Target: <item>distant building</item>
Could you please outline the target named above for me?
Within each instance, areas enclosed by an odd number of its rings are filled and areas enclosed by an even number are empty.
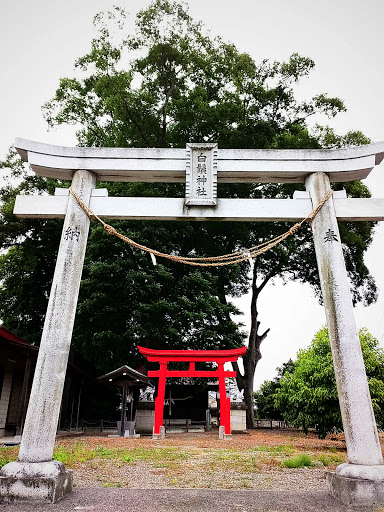
[[[32,345],[20,337],[0,326],[0,437],[21,435],[23,427],[39,348]],[[74,425],[78,422],[81,408],[82,385],[91,379],[83,372],[69,363],[65,383],[59,424],[63,426],[70,424]]]

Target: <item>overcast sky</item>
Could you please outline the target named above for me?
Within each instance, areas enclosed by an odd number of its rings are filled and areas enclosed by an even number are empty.
[[[375,142],[384,140],[384,81],[383,60],[384,38],[383,24],[384,4],[381,0],[324,0],[316,2],[305,0],[239,0],[232,2],[221,0],[188,0],[190,14],[197,20],[201,20],[214,34],[232,42],[242,51],[247,52],[258,62],[265,58],[272,60],[286,60],[294,52],[312,58],[316,64],[316,69],[300,88],[300,96],[309,98],[322,91],[345,100],[348,111],[329,123],[341,134],[351,130],[361,130]],[[60,145],[76,145],[74,130],[63,128],[48,131],[41,114],[41,105],[53,96],[60,77],[72,76],[74,60],[88,51],[92,35],[92,18],[98,12],[120,4],[133,16],[138,10],[149,5],[147,0],[118,1],[100,0],[85,1],[71,0],[60,2],[53,0],[15,0],[2,6],[0,20],[0,61],[2,65],[2,76],[0,86],[0,159],[4,157],[15,136]],[[277,283],[264,291],[260,297],[259,312],[262,329],[272,328],[262,347],[263,358],[258,367],[255,381],[257,387],[265,378],[274,378],[275,368],[290,358],[294,358],[298,349],[308,346],[314,334],[325,322],[324,314],[308,286],[291,283],[285,286]],[[366,261],[382,292],[378,303],[368,308],[356,307],[356,320],[358,327],[365,326],[384,344],[384,272],[383,268],[384,226],[377,228],[373,245],[367,255]],[[372,172],[366,182],[375,197],[384,197],[384,164]],[[248,323],[249,297],[245,297],[236,303],[245,311],[244,322]]]

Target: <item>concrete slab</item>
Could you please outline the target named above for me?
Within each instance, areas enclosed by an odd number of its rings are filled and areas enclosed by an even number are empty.
[[[331,472],[326,475],[328,489],[331,496],[332,496],[345,505],[357,508],[369,507],[379,512],[384,510],[384,488],[383,481],[367,480],[360,478],[350,478],[338,475],[333,472]]]
[[[77,511],[112,512],[140,511],[147,512],[216,512],[221,509],[227,512],[296,512],[300,511],[311,512],[346,512],[354,510],[338,503],[324,491],[311,492],[264,491],[188,489],[111,489],[93,488],[89,489],[78,489],[56,504],[40,504],[37,509],[35,504],[31,503],[4,505],[0,505],[0,511],[15,512],[67,512]]]
[[[66,470],[64,464],[58,461],[43,462],[37,463],[26,463],[15,461],[5,465],[0,472],[0,502],[5,503],[22,502],[20,503],[33,502],[37,508],[39,503],[44,502],[55,503],[67,494],[72,492],[73,480],[73,474],[72,470]]]

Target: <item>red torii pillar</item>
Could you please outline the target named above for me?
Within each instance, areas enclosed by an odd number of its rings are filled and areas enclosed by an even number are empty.
[[[224,371],[224,364],[227,362],[234,362],[246,353],[246,347],[229,350],[158,350],[150,349],[138,346],[139,352],[151,362],[158,362],[160,365],[160,369],[155,371],[148,371],[148,377],[158,377],[159,379],[157,396],[155,400],[155,417],[153,433],[154,437],[161,437],[161,427],[163,427],[163,419],[166,378],[177,377],[201,377],[208,378],[217,377],[219,381],[220,403],[220,425],[224,431],[223,435],[227,436],[231,434],[230,419],[230,399],[226,397],[225,377],[236,377],[236,371]],[[195,369],[195,362],[215,362],[217,365],[217,369],[200,371]],[[189,362],[189,370],[169,370],[167,366],[169,362]]]

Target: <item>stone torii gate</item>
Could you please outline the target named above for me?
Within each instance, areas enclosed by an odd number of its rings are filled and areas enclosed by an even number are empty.
[[[330,182],[342,182],[363,179],[384,159],[384,142],[355,148],[328,150],[219,150],[215,144],[187,144],[187,149],[137,149],[58,147],[17,139],[15,145],[23,160],[39,175],[72,180],[72,189],[100,218],[121,219],[211,220],[296,221],[305,218],[330,190]],[[56,196],[17,196],[14,213],[23,217],[64,218],[64,225],[42,337],[18,461],[5,465],[0,473],[0,494],[3,500],[32,499],[55,501],[72,489],[72,475],[62,464],[52,460],[56,431],[90,221],[74,197],[68,195],[68,191],[58,190]],[[330,493],[346,504],[357,506],[384,505],[384,465],[358,336],[354,320],[352,303],[338,227],[337,220],[384,220],[384,199],[348,199],[344,194],[334,193],[311,223],[328,326],[348,455],[348,463],[340,465],[334,473],[328,473],[327,478]],[[276,182],[305,183],[307,192],[296,193],[293,199],[217,199],[217,182]],[[94,189],[97,180],[108,181],[186,182],[186,198],[109,198],[106,191]]]

